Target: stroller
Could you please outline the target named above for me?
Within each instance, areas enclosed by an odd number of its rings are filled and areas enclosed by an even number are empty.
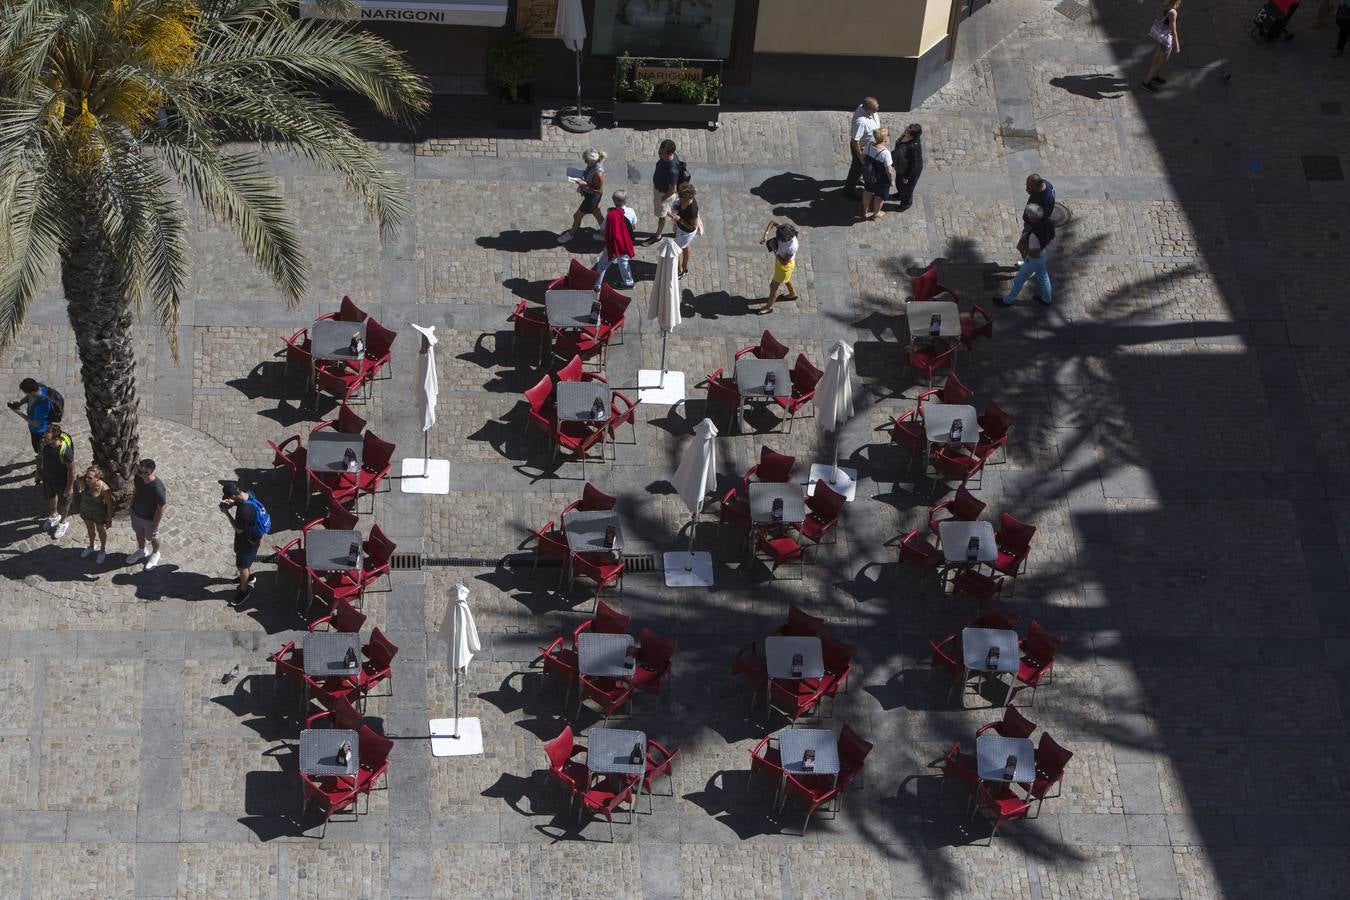
[[[1300,4],[1297,0],[1268,0],[1252,19],[1251,37],[1258,43],[1269,43],[1275,41],[1282,33],[1286,41],[1293,40],[1293,34],[1284,30]]]

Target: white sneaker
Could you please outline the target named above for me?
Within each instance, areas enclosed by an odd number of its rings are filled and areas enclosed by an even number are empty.
[[[81,558],[87,559],[92,556],[98,551],[93,547],[89,547],[81,552]]]
[[[43,524],[44,529],[52,529],[59,521],[61,516],[53,514],[45,517],[41,520]]]
[[[54,533],[54,539],[60,539],[69,531],[69,521],[59,522]]]
[[[148,553],[143,547],[131,553],[127,554],[126,561],[129,564],[134,563],[146,557]]]
[[[101,565],[105,563],[106,559],[106,553],[100,550],[97,554],[95,560],[96,564]]]
[[[153,569],[160,561],[160,552],[153,552],[146,561],[144,568],[147,570]]]

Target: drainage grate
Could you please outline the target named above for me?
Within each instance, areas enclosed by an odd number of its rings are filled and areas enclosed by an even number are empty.
[[[1325,181],[1330,182],[1343,181],[1344,177],[1339,158],[1333,155],[1306,155],[1301,158],[1305,179],[1309,181]]]
[[[1089,8],[1075,0],[1062,0],[1054,7],[1057,12],[1074,21],[1077,21],[1089,13]]]
[[[658,571],[657,559],[651,554],[624,555],[625,574],[642,573],[650,573]]]
[[[423,567],[423,559],[421,553],[414,552],[400,553],[396,552],[390,556],[390,569],[396,571],[420,571]]]
[[[1006,150],[1012,151],[1029,150],[1035,150],[1039,148],[1040,144],[1038,131],[1031,129],[1020,129],[1005,125],[999,129]]]

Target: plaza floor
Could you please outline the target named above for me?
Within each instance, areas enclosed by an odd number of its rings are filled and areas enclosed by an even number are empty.
[[[1159,96],[1137,91],[1150,8],[1135,4],[1048,5],[918,110],[882,119],[924,124],[928,163],[912,210],[865,224],[836,192],[847,162],[845,112],[727,111],[718,131],[624,129],[505,137],[462,110],[438,112],[424,140],[379,145],[413,198],[408,224],[384,244],[336,179],[281,159],[275,165],[314,266],[306,305],[290,311],[218,223],[195,220],[193,279],[174,360],[167,337],[148,325],[139,334],[144,443],[171,491],[164,568],[148,573],[114,564],[134,543],[119,522],[103,570],[79,558],[80,524],[58,543],[37,532],[26,437],[14,430],[0,454],[0,648],[9,673],[0,714],[0,897],[1034,897],[1324,897],[1350,889],[1350,752],[1343,701],[1350,683],[1350,584],[1345,567],[1350,344],[1350,190],[1317,168],[1350,169],[1350,64],[1328,57],[1335,29],[1309,31],[1311,8],[1291,44],[1258,48],[1246,35],[1252,2],[1209,0],[1182,9],[1184,49]],[[581,491],[580,465],[550,466],[543,446],[526,440],[521,395],[540,375],[512,343],[507,314],[592,245],[555,243],[577,199],[563,176],[585,145],[607,149],[610,187],[627,186],[647,226],[650,170],[658,141],[674,137],[694,176],[704,221],[668,357],[692,385],[769,330],[819,364],[836,338],[855,345],[859,402],[840,453],[864,478],[839,535],[794,582],[740,564],[705,516],[697,539],[719,555],[715,590],[665,589],[658,573],[630,575],[621,606],[640,625],[679,640],[675,677],[660,698],[640,697],[631,723],[682,754],[673,793],[609,845],[603,821],[578,828],[543,777],[543,742],[562,728],[561,699],[530,665],[538,646],[585,619],[589,594],[564,602],[502,559]],[[413,323],[437,325],[441,399],[430,453],[453,461],[450,497],[380,494],[373,520],[426,563],[368,601],[367,612],[398,646],[393,693],[368,708],[396,743],[388,783],[357,824],[332,822],[323,841],[302,833],[292,750],[299,723],[272,699],[270,652],[301,633],[291,583],[264,566],[253,600],[232,608],[227,532],[214,507],[214,480],[241,474],[257,484],[285,541],[304,516],[271,487],[268,444],[313,425],[274,352],[345,293],[399,331],[394,371],[362,411],[375,431],[414,455],[422,443],[411,399]],[[908,272],[939,259],[943,281],[986,309],[1010,281],[1025,174],[1049,177],[1068,215],[1050,255],[1056,302],[998,309],[994,339],[957,358],[960,379],[1016,416],[1007,463],[986,470],[979,498],[1038,526],[1029,568],[1008,603],[1066,638],[1053,682],[1026,713],[1075,753],[1061,795],[984,847],[988,826],[968,825],[960,788],[939,795],[934,759],[999,711],[955,709],[927,665],[928,643],[969,619],[970,607],[922,588],[883,541],[925,523],[930,491],[876,428],[911,406],[923,382],[901,367]],[[747,695],[728,673],[735,648],[776,628],[791,602],[827,619],[835,635],[859,647],[852,684],[833,712],[877,746],[836,820],[774,817],[766,791],[745,793],[749,749],[768,729],[745,716]],[[686,513],[667,483],[704,408],[700,390],[683,407],[640,407],[635,442],[587,474],[619,499],[630,554],[681,547]],[[464,713],[483,720],[484,756],[433,760],[426,719],[450,715],[450,680],[437,630],[448,589],[466,583],[485,647],[468,674]],[[48,296],[0,363],[0,384],[33,374],[64,388],[78,442],[82,412],[79,365],[59,299]],[[625,340],[608,355],[607,376],[621,390],[660,359],[660,337],[641,314],[655,261],[643,250]],[[799,299],[754,316],[770,270],[758,236],[771,217],[800,226]],[[782,432],[719,437],[720,473],[743,474],[765,444],[809,464],[831,447],[809,418]]]

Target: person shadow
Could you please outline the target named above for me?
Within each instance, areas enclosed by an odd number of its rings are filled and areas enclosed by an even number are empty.
[[[1093,73],[1084,75],[1058,76],[1050,79],[1049,83],[1053,86],[1078,96],[1093,100],[1118,99],[1128,88],[1127,80],[1119,76],[1106,73]]]
[[[857,220],[858,204],[834,190],[826,192],[826,188],[842,187],[842,181],[821,181],[799,173],[785,172],[770,177],[751,189],[751,194],[773,205],[773,214],[787,219],[799,227],[822,227],[848,225]]]

